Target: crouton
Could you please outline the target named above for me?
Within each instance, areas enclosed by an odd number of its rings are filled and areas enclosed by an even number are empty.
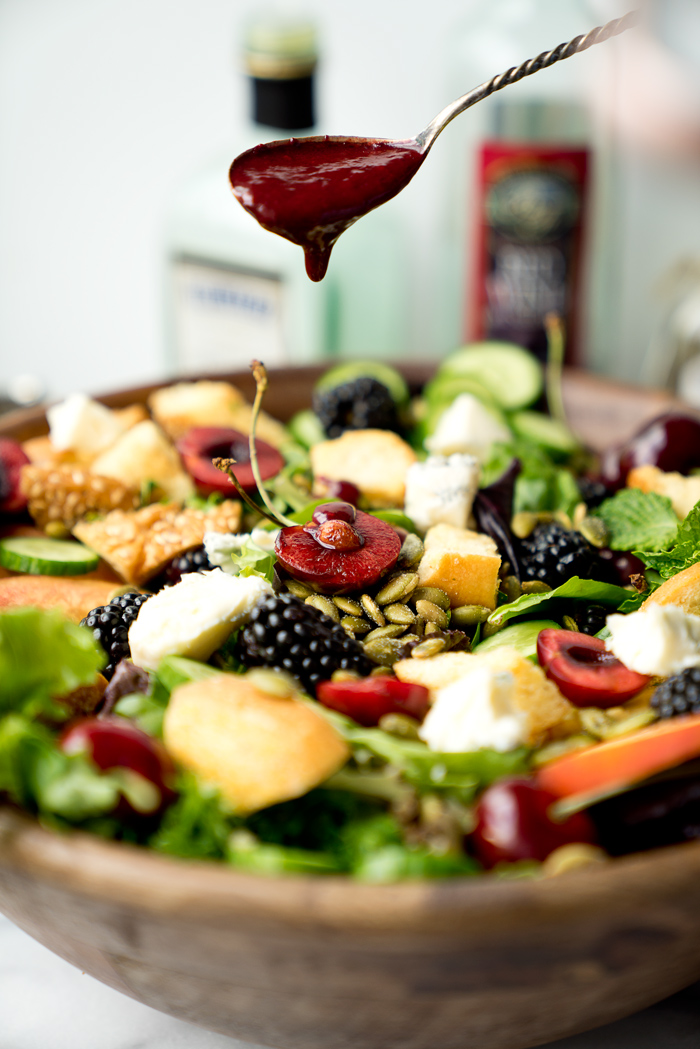
[[[448,594],[452,608],[464,605],[479,605],[495,610],[501,559],[494,541],[488,536],[448,524],[438,524],[428,530],[425,537],[425,552],[418,567],[420,585],[440,588]]]
[[[373,507],[404,507],[406,471],[416,460],[416,455],[409,445],[396,434],[390,431],[374,429],[347,431],[339,438],[314,445],[310,452],[313,475],[334,480],[349,481],[355,485]]]

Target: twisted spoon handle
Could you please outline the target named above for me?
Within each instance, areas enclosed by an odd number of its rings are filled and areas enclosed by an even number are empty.
[[[440,132],[458,115],[476,103],[486,98],[495,92],[571,56],[617,35],[638,24],[641,14],[637,11],[631,11],[622,17],[590,31],[522,63],[518,67],[513,67],[478,86],[443,109],[415,139],[426,153],[430,148]]]

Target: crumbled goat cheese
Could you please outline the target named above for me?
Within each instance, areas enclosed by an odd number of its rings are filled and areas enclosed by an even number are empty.
[[[421,531],[425,531],[437,524],[448,524],[462,528],[466,528],[474,498],[478,489],[480,470],[479,461],[473,456],[455,452],[448,457],[436,455],[430,456],[422,462],[416,462],[409,467],[406,476],[405,512]]]
[[[162,658],[168,655],[179,655],[206,661],[235,628],[243,624],[258,601],[272,592],[271,586],[260,576],[232,577],[216,567],[213,571],[187,573],[173,587],[165,587],[141,606],[137,618],[131,626],[128,637],[133,663],[147,670],[156,670]]]
[[[461,753],[489,747],[499,752],[507,752],[521,745],[527,737],[528,714],[514,706],[513,699],[515,680],[513,673],[483,666],[474,669],[437,692],[435,701],[419,730],[419,735],[433,751],[448,753]]]
[[[493,442],[510,440],[512,434],[501,421],[472,394],[464,393],[457,396],[450,406],[440,416],[434,433],[424,443],[429,452],[447,456],[457,452],[473,455],[480,461],[484,461]]]
[[[688,614],[679,606],[668,604],[664,605],[651,603],[645,608],[626,615],[615,614],[607,617],[607,622],[611,635],[606,641],[606,647],[628,668],[639,673],[662,677],[667,677],[689,667],[700,666],[700,616]]]
[[[117,414],[105,406],[81,393],[75,393],[47,410],[51,442],[58,450],[72,450],[92,457],[114,444],[124,431],[124,427]]]

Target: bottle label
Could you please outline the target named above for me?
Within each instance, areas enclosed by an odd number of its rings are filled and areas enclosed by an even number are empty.
[[[498,142],[484,144],[479,155],[478,190],[478,211],[475,276],[470,299],[470,320],[466,334],[467,339],[497,339],[515,342],[530,349],[539,358],[545,360],[547,350],[544,318],[552,311],[562,316],[567,334],[566,363],[576,361],[581,274],[581,246],[590,152],[586,150]]]
[[[179,255],[172,260],[172,272],[174,341],[179,369],[186,371],[217,369],[233,370],[246,367],[252,359],[259,359],[270,365],[282,364],[288,361],[283,324],[283,287],[281,278],[238,269],[216,262]]]

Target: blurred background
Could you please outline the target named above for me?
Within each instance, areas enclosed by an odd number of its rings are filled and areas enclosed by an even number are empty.
[[[258,228],[230,195],[227,165],[245,147],[295,131],[405,138],[415,136],[444,105],[487,78],[629,9],[615,0],[389,0],[307,0],[303,5],[245,0],[0,0],[0,396],[16,403],[58,397],[77,389],[98,393],[179,373],[245,367],[254,354],[273,364],[343,356],[437,359],[469,338],[516,337],[540,353],[542,311],[555,306],[567,317],[569,359],[624,380],[677,388],[700,405],[700,6],[696,0],[662,0],[644,5],[644,25],[495,96],[457,119],[445,130],[412,183],[397,198],[350,229],[335,248],[328,278],[316,287],[305,278],[301,251]],[[294,114],[286,124],[274,98],[301,78],[314,90],[315,116]]]

